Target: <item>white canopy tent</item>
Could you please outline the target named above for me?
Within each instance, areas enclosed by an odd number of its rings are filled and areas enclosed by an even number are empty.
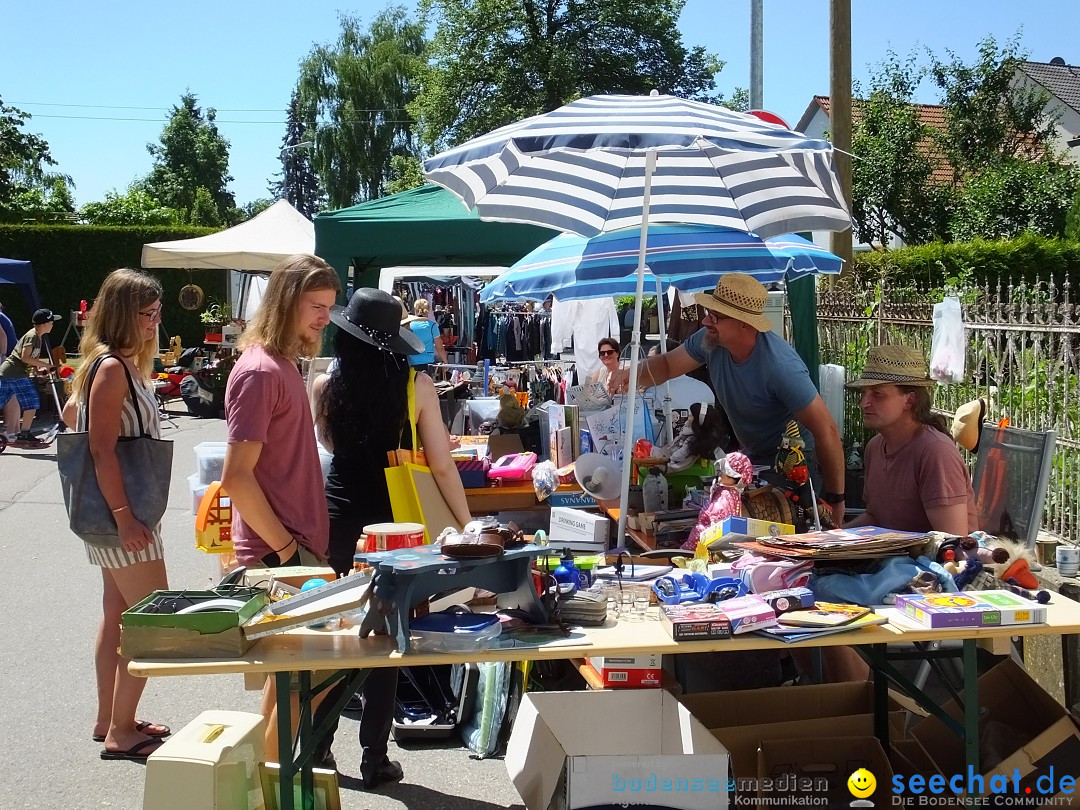
[[[229,288],[236,317],[249,318],[261,299],[261,291],[266,287],[253,278],[252,274],[268,274],[282,259],[297,253],[313,253],[315,244],[314,225],[283,198],[248,221],[217,233],[191,239],[145,244],[141,256],[142,267],[146,269],[176,268],[189,269],[221,269],[234,271]]]

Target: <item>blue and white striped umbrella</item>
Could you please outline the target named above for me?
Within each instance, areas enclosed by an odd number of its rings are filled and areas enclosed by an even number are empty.
[[[663,95],[643,96],[613,95],[582,98],[556,110],[506,126],[424,161],[426,179],[451,191],[484,219],[530,223],[587,236],[642,224],[646,152],[653,149],[658,159],[651,185],[650,222],[684,222],[727,227],[768,237],[798,231],[847,229],[851,223],[833,166],[831,145],[744,114],[713,105]]]
[[[653,224],[647,231],[646,263],[654,280],[659,280],[665,292],[670,285],[685,293],[713,288],[720,275],[733,272],[746,273],[766,284],[817,273],[830,274],[840,273],[842,262],[840,258],[800,236],[788,235],[763,240],[755,235],[726,228],[679,224]],[[539,246],[482,289],[481,302],[524,298],[541,299],[550,293],[563,300],[634,295],[641,228],[629,228],[588,238],[564,233]],[[646,280],[651,292],[656,281]]]

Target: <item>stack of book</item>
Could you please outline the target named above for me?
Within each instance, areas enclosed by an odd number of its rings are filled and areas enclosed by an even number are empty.
[[[838,559],[861,559],[906,553],[910,547],[924,545],[928,538],[925,533],[902,532],[871,526],[848,528],[771,537],[763,536],[752,542],[737,542],[732,545],[760,554],[795,559],[833,560]]]
[[[812,608],[796,610],[781,614],[776,625],[759,630],[760,634],[779,639],[788,643],[794,643],[833,634],[854,631],[864,627],[883,624],[888,621],[887,617],[874,613],[870,608],[856,605],[821,602],[816,602]]]

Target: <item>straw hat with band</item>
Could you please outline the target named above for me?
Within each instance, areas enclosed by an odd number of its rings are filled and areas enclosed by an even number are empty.
[[[929,377],[926,360],[920,350],[904,346],[883,345],[870,349],[861,376],[857,379],[846,384],[846,388],[862,388],[888,384],[903,386],[920,386],[929,387],[936,386],[936,382]]]
[[[354,337],[384,350],[406,355],[422,352],[424,347],[423,342],[406,326],[401,325],[402,306],[389,293],[373,288],[360,288],[353,294],[347,306],[334,305],[330,312],[330,319],[334,324]]]
[[[768,294],[767,290],[760,282],[748,275],[737,273],[721,275],[714,290],[710,292],[702,292],[693,294],[695,303],[705,308],[748,324],[760,332],[768,332],[773,327],[770,319],[764,315]]]
[[[970,452],[976,452],[980,442],[986,413],[986,402],[982,399],[978,399],[959,406],[955,413],[950,432],[955,441]]]

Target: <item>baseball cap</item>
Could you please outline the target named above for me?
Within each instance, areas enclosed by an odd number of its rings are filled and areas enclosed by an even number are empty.
[[[33,314],[32,319],[33,325],[41,325],[53,321],[53,322],[61,320],[61,315],[54,315],[51,309],[43,308],[36,310]]]

